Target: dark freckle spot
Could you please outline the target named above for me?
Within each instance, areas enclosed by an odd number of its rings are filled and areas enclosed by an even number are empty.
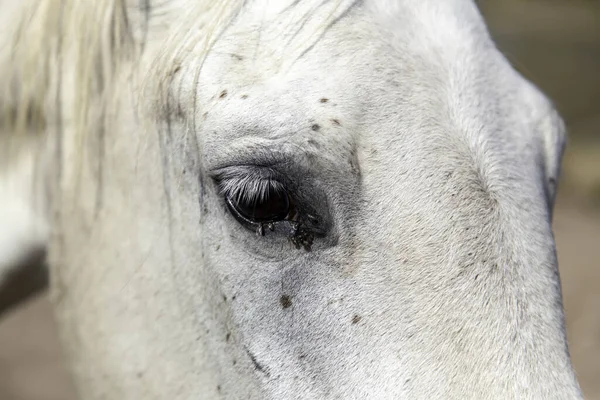
[[[229,342],[231,335],[232,334],[228,332],[225,337],[226,342]]]
[[[309,144],[317,148],[319,148],[319,146],[317,142],[313,139],[310,139],[306,142]]]
[[[467,254],[469,255],[467,256],[472,256],[473,253],[471,252]]]
[[[327,103],[329,100],[326,98],[321,98],[320,101],[322,103]]]
[[[221,390],[221,386],[219,385],[217,385],[217,391],[220,392]]]
[[[232,300],[236,300],[236,297],[238,296],[234,295],[232,296]]]
[[[332,123],[338,126],[342,125],[341,124],[339,120],[337,119],[332,119],[332,121],[331,119]]]
[[[244,94],[242,95],[241,96],[242,99],[247,99],[248,97],[248,95],[246,94]]]
[[[215,249],[216,251],[220,250],[220,245],[218,245],[220,244],[216,245]]]
[[[311,128],[314,131],[318,131],[320,128],[321,127],[317,124],[313,124]]]
[[[223,300],[226,302],[228,299],[226,295],[223,295]]]
[[[224,98],[226,97],[228,93],[227,90],[224,90],[220,93],[219,98]]]
[[[356,314],[355,314],[352,319],[352,324],[356,324],[363,318]]]
[[[138,379],[142,378],[144,374],[142,373],[144,372],[137,372],[137,373],[136,375]]]
[[[291,307],[292,303],[290,296],[286,295],[282,295],[280,298],[280,303],[283,309],[287,309],[287,308]]]
[[[233,365],[235,366],[237,364],[237,360],[233,360]]]

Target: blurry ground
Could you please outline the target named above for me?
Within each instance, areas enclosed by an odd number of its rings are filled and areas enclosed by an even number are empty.
[[[58,343],[54,322],[51,317],[51,310],[45,294],[29,302],[0,322],[0,400],[75,400],[74,392],[68,378]]]
[[[565,156],[563,176],[554,224],[559,258],[570,347],[574,364],[587,399],[600,400],[600,1],[590,0],[481,0],[482,9],[502,50],[520,71],[544,90],[554,101],[567,123],[572,140]],[[65,372],[47,299],[44,295],[33,300],[0,321],[0,400],[74,400],[72,387]]]

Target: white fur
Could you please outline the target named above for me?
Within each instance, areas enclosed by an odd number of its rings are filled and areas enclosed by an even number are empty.
[[[492,44],[474,3],[465,0],[288,2],[271,7],[267,1],[210,3],[180,0],[159,2],[149,21],[147,37],[131,1],[133,42],[110,48],[110,29],[95,35],[93,17],[77,18],[92,25],[79,27],[95,40],[83,47],[92,60],[110,58],[98,91],[74,81],[75,90],[65,83],[60,112],[65,125],[47,134],[59,143],[54,167],[61,171],[53,185],[53,234],[49,242],[53,292],[58,320],[83,399],[573,399],[582,398],[568,356],[550,214],[564,140],[562,123],[545,97],[515,72]],[[265,163],[274,163],[302,212],[316,214],[327,234],[315,238],[311,250],[295,249],[286,236],[286,221],[262,238],[242,226],[229,214],[211,174],[223,167]],[[64,63],[63,78],[93,76],[78,51],[73,63]],[[76,118],[81,107],[95,111],[83,119]]]

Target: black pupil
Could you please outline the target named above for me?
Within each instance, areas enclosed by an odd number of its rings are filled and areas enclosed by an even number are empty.
[[[284,191],[271,188],[262,200],[254,201],[250,202],[241,200],[237,201],[232,200],[232,204],[243,217],[254,222],[269,222],[283,220],[287,215],[289,211],[289,202],[287,193]]]

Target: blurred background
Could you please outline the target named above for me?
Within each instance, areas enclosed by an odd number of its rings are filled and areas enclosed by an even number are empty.
[[[518,70],[550,96],[567,123],[570,139],[564,160],[562,177],[554,219],[554,226],[562,281],[570,350],[580,383],[588,400],[600,400],[600,0],[481,0],[479,4],[499,47]],[[44,293],[0,320],[0,400],[74,400],[73,388],[66,373],[49,304]]]

